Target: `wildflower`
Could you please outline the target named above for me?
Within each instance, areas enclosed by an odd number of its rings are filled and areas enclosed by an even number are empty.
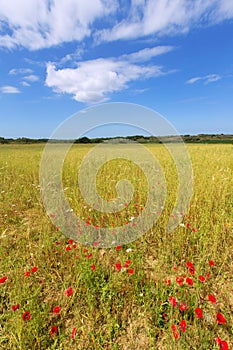
[[[129,248],[127,249],[126,250],[127,253],[132,252],[132,248]]]
[[[26,277],[29,277],[30,275],[30,271],[26,271],[25,274]]]
[[[116,263],[115,266],[116,270],[120,271],[121,269],[121,263]]]
[[[198,277],[201,282],[205,282],[206,278],[203,276],[201,275]]]
[[[179,325],[179,327],[182,332],[186,332],[187,326],[186,321],[184,320],[182,320]]]
[[[201,308],[196,308],[195,310],[195,314],[196,318],[203,318],[203,313]]]
[[[176,327],[177,326],[173,324],[171,327],[172,329],[174,338],[177,339],[180,337],[180,333],[178,331]]]
[[[213,303],[216,303],[216,299],[214,295],[209,295],[208,298],[209,301]]]
[[[2,276],[4,277],[0,278],[0,283],[4,283],[7,279],[7,276]]]
[[[186,283],[191,286],[193,286],[193,282],[192,278],[186,278]]]
[[[128,269],[127,272],[132,275],[133,273],[134,275],[134,269]]]
[[[188,308],[186,304],[182,303],[180,303],[180,308],[179,306],[180,310],[181,311],[186,311]]]
[[[70,245],[69,247],[68,245],[66,248],[66,251],[70,251],[71,249]]]
[[[213,260],[209,260],[209,265],[212,267],[215,265]]]
[[[12,307],[11,307],[13,311],[17,311],[15,310],[19,309],[19,304],[14,304],[16,305],[12,305]]]
[[[91,269],[94,271],[96,268],[97,267],[93,264],[92,263]]]
[[[22,317],[24,321],[27,321],[31,319],[31,315],[29,311],[26,311],[26,312],[22,314]]]
[[[222,340],[218,337],[218,338],[215,339],[215,340],[218,346],[219,344],[220,348],[220,349],[224,350],[228,350],[228,343],[227,342]]]
[[[58,327],[56,326],[52,326],[50,330],[50,335],[56,334],[58,330]]]
[[[74,339],[76,335],[77,329],[75,327],[72,329],[71,338]]]
[[[175,297],[170,296],[168,300],[170,304],[174,307],[177,307],[177,301]]]
[[[68,242],[68,244],[73,244],[73,240],[71,239],[69,239]]]
[[[119,246],[116,246],[116,250],[119,250],[117,251],[121,250],[121,246],[117,245]]]
[[[55,306],[53,309],[53,313],[55,314],[59,314],[61,309],[59,306]]]
[[[180,276],[176,277],[176,282],[180,285],[182,286],[183,285],[183,281],[184,281],[183,277],[178,277]]]
[[[226,324],[226,320],[224,316],[224,315],[219,312],[218,312],[216,316],[217,318],[217,323],[220,324]]]
[[[32,273],[34,273],[39,269],[37,267],[33,267],[31,270]]]
[[[69,297],[73,294],[73,290],[70,286],[65,292],[64,294],[68,297]]]
[[[92,253],[91,252],[88,256],[87,254],[87,258],[91,258],[92,257]]]

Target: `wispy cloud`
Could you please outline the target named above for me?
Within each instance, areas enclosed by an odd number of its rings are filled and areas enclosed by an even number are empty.
[[[29,82],[35,82],[39,80],[39,76],[32,74],[30,75],[24,76],[24,78],[23,79]]]
[[[128,55],[123,55],[116,58],[101,58],[93,60],[79,62],[77,68],[71,68],[57,69],[55,65],[50,62],[47,66],[47,70],[46,85],[50,87],[55,91],[61,93],[66,93],[71,94],[76,101],[87,103],[95,103],[105,101],[109,99],[109,94],[120,91],[127,88],[129,83],[141,79],[147,79],[152,77],[156,77],[170,73],[163,70],[163,67],[155,65],[145,65],[143,62],[154,56],[170,51],[171,47],[155,48],[142,50]]]
[[[15,69],[11,69],[9,72],[10,75],[16,75],[21,74],[19,75],[29,74],[33,73],[33,70],[28,68],[13,68]]]
[[[16,94],[20,93],[20,90],[16,87],[8,85],[9,86],[2,86],[0,89],[1,92],[5,94]]]
[[[37,50],[43,48],[47,48],[67,42],[77,41],[82,42],[86,37],[99,42],[123,39],[131,39],[159,37],[165,34],[173,36],[179,33],[185,33],[195,27],[205,25],[212,25],[233,18],[233,1],[227,0],[194,0],[190,1],[184,0],[133,0],[129,1],[111,0],[92,0],[87,1],[67,0],[51,1],[45,0],[21,1],[20,6],[16,6],[14,1],[1,0],[0,13],[0,22],[4,25],[0,26],[0,46],[13,49],[18,46],[26,47],[31,50]]]
[[[203,81],[203,82],[206,86],[207,84],[215,82],[223,78],[220,75],[216,74],[211,74],[204,76],[200,77],[196,77],[192,78],[185,82],[188,84],[193,84],[199,81]]]

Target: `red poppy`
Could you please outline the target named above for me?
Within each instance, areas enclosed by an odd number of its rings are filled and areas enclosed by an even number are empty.
[[[201,308],[196,308],[195,310],[195,314],[196,318],[203,318],[203,313]]]
[[[208,298],[209,301],[213,303],[216,303],[216,299],[214,295],[209,295]]]
[[[77,329],[75,327],[72,329],[71,338],[74,339],[76,335]]]
[[[187,326],[186,321],[184,320],[182,320],[179,325],[179,327],[182,332],[186,332]]]
[[[97,268],[95,266],[94,263],[91,267],[93,271]]]
[[[71,239],[69,239],[68,242],[68,244],[73,244],[73,240]]]
[[[220,324],[226,324],[226,320],[224,316],[224,315],[219,312],[218,312],[216,316],[217,318],[217,323]]]
[[[215,265],[213,260],[209,260],[209,265],[212,267]]]
[[[64,294],[68,297],[69,297],[73,294],[73,290],[70,286],[65,292]]]
[[[120,271],[121,269],[121,263],[116,263],[115,266],[116,270]]]
[[[2,276],[4,277],[0,278],[0,283],[4,283],[7,279],[7,276]]]
[[[55,314],[59,314],[61,309],[59,306],[55,306],[53,309],[53,313]]]
[[[31,270],[32,273],[34,273],[39,269],[37,267],[33,267]]]
[[[50,334],[52,335],[57,333],[58,329],[58,327],[56,326],[52,326],[50,330]]]
[[[176,282],[180,285],[182,286],[183,285],[183,281],[184,281],[183,277],[178,277],[180,276],[176,277]]]
[[[215,339],[216,343],[219,345],[220,349],[224,350],[228,350],[228,343],[227,342],[222,340],[218,337],[218,338]]]
[[[87,254],[87,258],[91,258],[93,256],[91,252],[88,256]]]
[[[117,251],[121,250],[121,246],[117,245],[119,246],[116,246],[116,250],[119,250]]]
[[[134,275],[134,269],[128,269],[127,272],[132,275],[133,273]]]
[[[174,338],[177,339],[180,337],[180,333],[178,331],[176,327],[177,326],[173,324],[171,327],[172,329]]]
[[[30,271],[26,271],[25,274],[26,277],[29,277],[30,275]]]
[[[188,308],[186,304],[182,303],[180,303],[180,311],[186,311]]]
[[[70,251],[71,249],[70,245],[69,247],[68,245],[66,248],[66,251]]]
[[[171,305],[175,307],[177,307],[177,301],[175,297],[170,296],[168,300]]]
[[[201,275],[198,277],[201,282],[205,282],[206,278],[203,276]]]
[[[26,311],[26,312],[22,314],[22,317],[24,321],[27,321],[31,319],[31,315],[29,311]]]
[[[15,310],[19,309],[19,304],[14,304],[16,305],[12,305],[12,307],[11,307],[13,311],[17,311]]]
[[[191,286],[193,286],[193,282],[192,278],[186,278],[186,283]]]

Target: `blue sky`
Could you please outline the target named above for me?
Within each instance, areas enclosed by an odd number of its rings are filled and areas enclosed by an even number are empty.
[[[29,137],[36,138],[49,137],[55,128],[69,116],[87,107],[110,102],[123,102],[136,103],[154,109],[170,121],[180,134],[215,133],[233,133],[233,2],[228,0],[88,0],[20,0],[0,0],[0,136],[9,137]],[[115,125],[114,130],[99,128],[91,136],[118,135],[124,131]]]

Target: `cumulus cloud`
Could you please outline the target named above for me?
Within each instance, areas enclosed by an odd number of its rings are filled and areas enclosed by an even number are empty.
[[[20,91],[17,87],[11,86],[2,86],[0,89],[1,92],[5,94],[15,94],[20,93]]]
[[[221,78],[222,77],[217,74],[210,74],[205,76],[199,77],[195,77],[190,79],[185,83],[189,84],[193,84],[199,81],[203,81],[205,83],[203,84],[208,84],[214,82],[215,82],[221,79]]]
[[[159,76],[169,73],[163,71],[161,66],[151,65],[145,65],[141,63],[154,56],[170,51],[172,47],[160,47],[157,49],[155,48],[142,50],[132,54],[127,55],[123,55],[117,58],[101,58],[93,60],[79,62],[77,68],[71,68],[57,69],[55,65],[50,62],[47,66],[47,70],[46,85],[59,93],[66,93],[71,94],[76,101],[87,103],[93,103],[102,102],[108,100],[108,94],[119,91],[127,88],[129,83],[136,80]],[[140,63],[135,64],[136,61]]]
[[[29,74],[33,73],[32,69],[26,68],[14,68],[10,70],[9,73],[11,75],[25,74]]]

